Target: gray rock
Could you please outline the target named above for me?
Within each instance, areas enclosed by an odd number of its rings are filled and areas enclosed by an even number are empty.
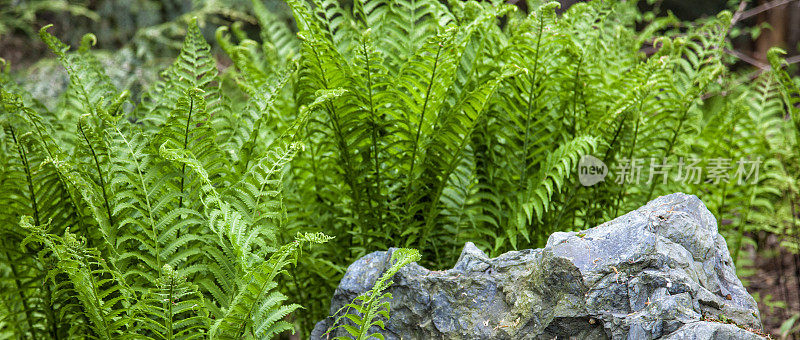
[[[580,232],[559,232],[551,235],[545,248],[509,252],[491,259],[471,243],[466,244],[454,268],[443,271],[430,271],[414,263],[400,269],[388,291],[392,293],[391,317],[384,330],[377,329],[388,339],[609,339],[758,339],[762,337],[745,329],[762,329],[756,303],[738,280],[725,240],[718,232],[715,218],[696,196],[677,193],[657,198],[639,209],[596,227]],[[356,261],[349,267],[332,300],[331,313],[369,289],[389,264],[392,249],[386,252],[374,252]],[[333,321],[329,318],[317,324],[310,338],[317,339],[345,335],[342,328],[322,337]],[[708,321],[726,318],[730,323]]]
[[[96,49],[92,53],[98,60],[114,86],[120,91],[126,89],[130,90],[133,101],[138,101],[143,90],[155,81],[158,76],[157,70],[167,68],[168,64],[143,65],[130,48],[124,48],[113,53]],[[55,110],[62,99],[61,95],[68,89],[70,82],[69,77],[65,69],[57,60],[50,58],[44,58],[17,75],[17,80],[25,91],[38,100],[49,110]]]

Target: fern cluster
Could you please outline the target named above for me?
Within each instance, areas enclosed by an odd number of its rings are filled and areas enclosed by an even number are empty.
[[[404,253],[402,264],[420,259],[428,266],[446,267],[456,260],[464,242],[471,241],[494,256],[509,250],[542,246],[553,231],[588,228],[641,205],[658,195],[679,191],[697,194],[720,220],[735,259],[744,261],[737,251],[760,231],[796,235],[798,120],[798,84],[782,69],[778,50],[770,54],[774,69],[751,78],[731,72],[726,51],[731,13],[686,24],[671,16],[645,20],[633,2],[599,1],[576,4],[559,15],[556,2],[529,1],[529,14],[501,1],[355,0],[349,8],[334,0],[287,0],[299,32],[253,0],[260,35],[251,38],[241,23],[217,29],[215,40],[233,64],[222,74],[196,22],[190,26],[179,56],[137,103],[112,85],[90,48],[95,39],[88,34],[75,52],[42,29],[41,35],[70,75],[70,88],[50,111],[16,85],[6,71],[1,76],[0,194],[2,243],[0,331],[35,338],[88,334],[92,337],[146,336],[152,338],[212,337],[216,338],[267,337],[289,329],[306,331],[327,314],[329,297],[348,264],[368,252],[396,246],[417,248],[420,254]],[[723,160],[759,163],[757,181],[680,180],[672,174],[626,180],[619,170],[636,159],[646,172],[652,163],[709,167]],[[355,338],[369,337],[389,314],[385,293],[392,268],[373,290],[353,303],[343,327]],[[582,186],[576,172],[581,157],[595,155],[613,172],[603,183]],[[300,255],[302,243],[325,243]],[[797,251],[797,238],[789,238],[785,246]]]
[[[309,120],[305,136],[307,151],[293,159],[291,177],[287,177],[287,205],[291,218],[298,226],[322,226],[320,230],[337,236],[332,247],[350,250],[344,264],[374,250],[391,246],[417,247],[428,266],[447,267],[457,258],[465,240],[476,244],[493,255],[514,249],[543,246],[552,231],[589,228],[644,204],[655,196],[678,191],[697,193],[720,219],[735,256],[755,231],[786,228],[773,212],[797,205],[783,201],[787,188],[797,184],[789,179],[793,142],[785,138],[794,129],[785,121],[775,76],[771,71],[758,75],[753,82],[729,70],[732,59],[724,53],[732,15],[724,11],[715,17],[685,24],[670,16],[644,22],[633,2],[577,3],[562,14],[556,14],[559,4],[532,2],[530,14],[500,2],[355,1],[349,9],[335,1],[289,1],[299,28],[298,41],[278,40],[274,23],[262,32],[261,51],[282,50],[300,60],[297,78],[291,83],[294,106],[312,102],[317,92],[343,88],[346,92],[322,107],[322,112]],[[673,164],[672,173],[651,179],[643,175],[637,181],[620,181],[620,172],[591,187],[581,185],[575,173],[580,157],[591,154],[605,162],[612,171],[637,158],[646,172],[651,163]],[[238,33],[239,44],[227,49],[235,65],[256,65],[265,74],[279,61],[265,62],[275,53],[259,52],[259,44]],[[717,162],[730,161],[729,179],[718,183],[704,172],[697,183],[677,178],[679,164],[697,160],[696,167],[711,168]],[[312,280],[329,282],[337,270],[327,260],[333,254],[322,248],[306,265],[315,268]],[[739,163],[761,162],[757,179],[740,183],[733,176]],[[241,78],[260,73],[238,66],[234,74]],[[643,46],[655,45],[655,54],[642,53]],[[325,288],[298,294],[325,294]]]
[[[296,138],[307,123],[301,118],[281,129],[269,144],[256,149],[235,141],[249,139],[260,131],[233,118],[229,98],[220,91],[222,82],[209,48],[196,23],[191,25],[180,56],[132,113],[126,113],[128,92],[115,89],[89,50],[94,36],[88,35],[75,53],[44,29],[39,33],[69,73],[71,83],[60,107],[50,112],[25,95],[4,72],[2,80],[2,151],[3,227],[3,317],[0,330],[17,338],[63,338],[67,337],[180,339],[189,338],[239,339],[245,337],[265,338],[294,328],[283,318],[298,308],[278,288],[279,275],[295,262],[303,245],[327,242],[331,238],[321,233],[299,233],[293,238],[283,227],[287,220],[282,199],[282,182],[287,165],[303,144]],[[337,94],[321,94],[316,102],[300,109],[297,117],[304,117]],[[271,106],[253,104],[252,111],[258,113],[270,110]],[[283,84],[276,80],[273,92]]]

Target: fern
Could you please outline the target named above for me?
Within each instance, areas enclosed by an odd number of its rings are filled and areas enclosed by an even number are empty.
[[[207,102],[211,103],[210,113],[214,113],[220,110],[225,110],[225,100],[218,97],[219,91],[219,83],[214,80],[218,74],[215,63],[210,53],[210,47],[203,37],[195,19],[190,24],[180,55],[172,65],[162,73],[163,80],[155,84],[149,92],[144,95],[144,99],[140,111],[147,113],[146,121],[159,125],[166,121],[168,115],[175,107],[179,99],[184,93],[192,88],[197,88],[201,89]]]
[[[760,245],[763,232],[782,236],[782,247],[797,253],[797,142],[800,138],[799,91],[775,49],[768,55],[773,69],[752,79],[732,71],[725,56],[731,13],[686,24],[671,16],[652,19],[642,16],[634,2],[584,2],[561,11],[557,2],[530,2],[527,14],[502,1],[356,0],[349,5],[329,0],[286,0],[295,20],[268,11],[260,0],[252,0],[253,17],[211,1],[172,22],[139,32],[137,48],[155,42],[168,49],[176,24],[189,24],[177,58],[142,96],[114,86],[94,52],[95,37],[88,33],[74,50],[43,29],[39,34],[69,75],[69,87],[51,111],[12,80],[7,63],[0,61],[0,200],[0,294],[0,334],[26,338],[103,337],[166,338],[267,338],[288,331],[306,332],[327,313],[329,298],[348,263],[372,251],[398,246],[419,248],[404,254],[429,266],[448,267],[468,239],[493,256],[509,250],[542,246],[552,232],[587,228],[641,205],[654,196],[680,190],[700,195],[720,221],[737,262],[742,245]],[[682,159],[750,161],[763,157],[757,182],[684,183],[667,177],[619,183],[618,173],[591,187],[584,187],[573,173],[580,158],[591,153],[614,171],[631,158],[675,163]],[[373,336],[389,315],[385,292],[390,274],[350,306],[357,313],[338,316],[346,333],[358,338]],[[216,42],[232,63],[223,72],[198,23],[214,12],[246,21],[217,29]],[[323,243],[301,253],[301,243]]]
[[[156,287],[149,290],[135,306],[141,315],[142,328],[146,328],[154,333],[153,339],[186,339],[203,338],[206,332],[209,320],[202,294],[199,293],[197,286],[187,282],[185,277],[180,277],[170,265],[165,264],[160,279],[156,283]]]
[[[121,118],[128,93],[114,89],[88,49],[93,37],[89,35],[76,53],[44,30],[40,33],[70,74],[71,83],[63,115],[69,124],[51,124],[51,115],[35,103],[7,91],[15,87],[3,76],[2,100],[3,156],[2,179],[3,188],[16,188],[2,200],[15,208],[2,214],[2,219],[11,221],[3,231],[4,240],[23,244],[20,252],[13,246],[5,247],[2,255],[18,264],[0,267],[4,276],[13,279],[7,297],[18,294],[2,307],[9,310],[3,320],[24,321],[14,331],[33,337],[85,336],[91,338],[141,337],[159,339],[200,337],[213,324],[212,317],[237,317],[236,308],[253,308],[251,328],[261,337],[290,329],[279,319],[295,309],[276,289],[276,276],[288,262],[296,262],[297,242],[278,252],[276,231],[285,218],[281,198],[281,182],[287,164],[302,146],[296,139],[317,107],[344,93],[339,89],[320,93],[317,101],[302,109],[296,120],[291,120],[263,147],[262,123],[274,108],[275,97],[289,77],[268,79],[272,86],[252,86],[251,124],[228,125],[213,116],[230,116],[226,97],[218,90],[221,83],[208,49],[196,24],[192,24],[182,54],[138,111],[145,125]],[[247,296],[253,285],[263,286],[268,278],[270,294]],[[321,234],[304,234],[298,242],[320,243],[328,240]],[[217,127],[245,142],[217,141]],[[74,135],[58,131],[74,123]],[[57,236],[62,227],[69,227],[72,232]],[[250,282],[238,281],[245,276],[252,278]],[[34,289],[34,282],[46,289]],[[258,272],[273,272],[266,277]]]
[[[364,340],[374,337],[384,339],[383,334],[376,332],[370,334],[372,326],[377,326],[384,330],[385,326],[384,320],[380,320],[379,316],[389,321],[390,304],[388,300],[392,300],[392,294],[384,291],[394,283],[390,279],[403,267],[420,259],[420,254],[416,249],[400,248],[393,250],[390,260],[391,266],[376,281],[372,288],[368,291],[363,293],[337,311],[334,315],[339,315],[334,322],[332,327],[327,330],[326,334],[331,332],[340,327],[345,329],[353,339]],[[353,325],[345,323],[340,324],[343,318],[347,318]],[[355,310],[357,314],[349,313],[351,308]],[[336,339],[349,339],[346,337],[336,337]]]
[[[125,286],[119,273],[107,264],[96,249],[86,248],[83,241],[67,231],[63,237],[45,233],[43,227],[32,225],[33,219],[29,217],[23,217],[20,222],[21,227],[31,230],[31,234],[22,243],[23,247],[29,242],[35,242],[43,244],[48,252],[52,252],[56,265],[57,272],[52,272],[47,275],[52,278],[58,273],[66,274],[69,279],[69,288],[61,288],[70,290],[82,304],[84,316],[90,320],[92,328],[97,338],[106,339],[111,339],[126,335],[132,319],[126,312],[130,302],[131,291]]]
[[[268,338],[283,331],[292,329],[291,325],[281,319],[301,306],[296,304],[282,305],[286,297],[278,291],[274,291],[277,285],[274,281],[277,275],[285,271],[284,267],[291,263],[296,263],[298,253],[304,243],[321,243],[326,242],[331,238],[322,234],[308,234],[298,234],[295,241],[285,245],[271,256],[269,260],[253,268],[242,277],[240,292],[234,298],[224,316],[215,323],[211,329],[211,337],[225,339],[239,339],[249,330],[259,338]]]
[[[769,61],[781,86],[781,91],[782,95],[797,131],[800,131],[800,108],[798,108],[798,102],[800,102],[800,89],[785,70],[783,69],[784,64],[780,58],[786,52],[778,48],[774,48],[769,51],[768,55]]]

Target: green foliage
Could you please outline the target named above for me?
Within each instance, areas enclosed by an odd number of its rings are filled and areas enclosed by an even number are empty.
[[[273,291],[277,285],[273,280],[290,263],[297,263],[297,252],[301,244],[308,242],[315,243],[324,243],[332,238],[322,234],[311,234],[299,235],[295,241],[284,246],[272,255],[268,261],[254,268],[240,280],[243,284],[239,293],[235,296],[223,318],[219,319],[212,328],[211,336],[215,338],[228,339],[239,339],[247,333],[254,334],[258,338],[269,338],[286,330],[293,330],[292,325],[282,319],[301,306],[296,304],[282,305],[282,302],[286,300],[286,296],[277,291]],[[250,332],[246,331],[251,328]]]
[[[348,306],[358,313],[338,315],[354,338],[377,337],[389,311],[385,291],[400,264],[420,260],[427,266],[448,267],[468,240],[494,256],[509,250],[543,246],[552,232],[588,228],[611,219],[661,194],[682,191],[698,195],[717,217],[737,263],[745,260],[738,249],[759,243],[759,231],[787,236],[782,246],[797,252],[797,143],[800,138],[800,87],[782,68],[779,51],[769,53],[774,70],[751,76],[729,72],[728,42],[731,13],[680,25],[674,17],[643,19],[634,2],[596,1],[577,4],[557,15],[558,3],[531,1],[529,14],[501,1],[355,0],[350,7],[328,0],[288,0],[298,31],[258,0],[253,0],[254,17],[260,28],[257,38],[244,22],[216,30],[217,43],[233,64],[222,72],[195,19],[190,22],[179,56],[137,103],[113,85],[90,50],[96,39],[87,34],[75,53],[43,29],[40,34],[70,75],[70,86],[52,113],[0,72],[0,191],[0,250],[4,261],[0,262],[0,331],[31,339],[58,336],[180,338],[202,335],[217,338],[267,338],[288,330],[305,332],[328,313],[328,301],[347,264],[371,251],[396,246],[420,249],[395,252],[394,265],[374,288]],[[696,166],[710,168],[727,160],[733,167],[726,181],[704,175],[694,181],[668,176],[626,178],[632,163],[647,175],[648,165]],[[591,154],[606,163],[613,174],[594,186],[584,187],[574,173],[580,158]],[[757,177],[743,183],[735,177],[746,163],[760,165]],[[301,253],[302,244],[324,243]]]
[[[787,132],[774,75],[766,72],[751,83],[728,71],[724,53],[732,14],[726,12],[677,30],[674,16],[641,23],[635,4],[628,2],[591,2],[574,5],[562,15],[556,15],[557,3],[535,5],[527,15],[499,2],[396,1],[355,1],[349,9],[333,1],[288,1],[296,19],[300,46],[262,37],[276,33],[275,24],[263,25],[261,45],[230,28],[240,43],[234,43],[223,30],[217,33],[237,69],[232,71],[239,87],[254,88],[281,64],[278,51],[288,51],[286,58],[299,57],[298,77],[287,82],[293,89],[291,97],[283,97],[285,108],[301,106],[314,100],[317,91],[340,88],[348,91],[323,106],[320,114],[310,118],[303,138],[308,149],[293,160],[291,175],[286,177],[286,203],[292,226],[325,226],[319,230],[337,236],[330,249],[320,248],[306,263],[314,269],[304,281],[331,282],[343,268],[322,259],[349,248],[346,264],[372,250],[393,246],[418,247],[430,267],[448,267],[468,239],[494,255],[513,249],[543,246],[551,232],[592,227],[642,205],[657,195],[680,191],[698,194],[721,221],[721,228],[738,260],[741,246],[754,243],[753,232],[778,228],[771,212],[793,206],[781,198],[791,184],[784,159],[793,152],[783,138]],[[734,166],[726,183],[703,176],[696,182],[674,178],[679,163],[697,159],[707,168],[727,159]],[[573,174],[579,159],[589,153],[603,160],[614,173],[596,186],[584,187]],[[647,161],[674,164],[671,177],[624,179],[620,173],[627,161],[634,160],[647,171]],[[758,180],[738,183],[732,174],[747,162],[760,162]],[[329,294],[333,287],[308,286],[295,292],[297,298]],[[311,308],[316,321],[324,316],[324,306]],[[656,46],[653,55],[641,53],[644,43]]]
[[[232,125],[230,100],[219,91],[220,80],[208,46],[195,23],[191,25],[181,55],[134,113],[124,111],[128,93],[117,91],[88,50],[95,37],[88,35],[75,53],[43,28],[39,33],[70,74],[70,86],[56,112],[49,112],[23,93],[3,72],[0,94],[2,101],[2,180],[4,209],[2,213],[3,273],[4,280],[2,330],[23,338],[61,338],[65,337],[181,339],[200,338],[266,338],[293,328],[284,318],[300,306],[287,303],[277,283],[297,261],[303,245],[324,243],[332,238],[320,233],[290,232],[281,227],[287,221],[282,199],[282,180],[289,162],[303,145],[296,138],[316,108],[339,95],[342,91],[321,92],[315,102],[300,109],[296,119],[281,128],[267,146],[255,147],[229,142],[224,138],[259,135],[261,127],[250,124]],[[251,103],[255,117],[273,107]],[[286,81],[276,81],[271,89],[276,92]],[[281,247],[295,233],[294,240]]]
[[[0,37],[12,33],[16,30],[19,30],[30,36],[35,34],[34,24],[37,15],[46,12],[66,14],[85,17],[95,22],[100,18],[98,14],[88,9],[85,4],[66,1],[64,0],[28,0],[20,1],[4,0],[0,2]]]
[[[781,339],[788,339],[791,335],[797,333],[795,332],[800,331],[800,327],[796,326],[795,324],[800,318],[800,313],[795,313],[788,319],[783,322],[780,327],[780,333]]]
[[[64,237],[48,234],[40,227],[32,225],[33,218],[29,216],[23,216],[20,222],[20,226],[32,232],[20,245],[24,248],[28,242],[42,243],[44,252],[52,252],[52,259],[55,263],[55,268],[50,270],[47,276],[54,281],[59,274],[67,276],[67,280],[63,280],[54,286],[57,291],[56,295],[69,296],[77,299],[82,308],[82,317],[89,321],[91,329],[97,338],[110,339],[124,335],[125,329],[132,320],[127,314],[129,305],[130,291],[124,284],[118,272],[112,269],[102,257],[99,250],[85,247],[85,241],[66,231]],[[50,254],[40,254],[42,258]]]
[[[177,273],[169,264],[165,264],[162,269],[162,274],[152,289],[142,297],[137,308],[141,316],[137,321],[142,323],[142,328],[152,331],[154,339],[173,339],[177,338],[186,339],[203,338],[208,326],[209,319],[202,293],[198,292],[198,287],[186,281],[186,277],[180,277]]]
[[[421,257],[418,251],[414,249],[401,248],[393,250],[390,260],[391,265],[381,276],[370,290],[361,294],[350,303],[341,308],[335,315],[339,315],[332,326],[326,333],[330,332],[340,327],[344,328],[354,339],[365,340],[372,337],[383,339],[383,335],[376,332],[371,333],[370,327],[376,326],[385,329],[384,321],[377,319],[381,315],[388,321],[390,312],[389,302],[392,298],[392,293],[384,292],[392,283],[391,278],[403,267],[413,262],[419,261]],[[339,322],[346,317],[353,325]],[[358,313],[349,313],[351,308]],[[336,339],[347,339],[342,336]]]
[[[776,128],[774,132],[781,135],[773,135],[775,140],[774,145],[779,156],[779,166],[783,171],[783,176],[775,178],[781,184],[780,191],[776,193],[780,199],[781,205],[777,206],[777,213],[765,219],[770,231],[781,236],[781,246],[787,248],[794,254],[800,253],[800,224],[797,217],[800,188],[798,184],[800,180],[800,165],[797,161],[799,156],[800,144],[800,80],[791,78],[785,67],[786,65],[782,58],[784,51],[778,48],[772,48],[767,55],[772,67],[770,74],[774,77],[776,85],[780,90],[773,100],[780,102],[774,105],[780,108],[779,112],[786,122]]]

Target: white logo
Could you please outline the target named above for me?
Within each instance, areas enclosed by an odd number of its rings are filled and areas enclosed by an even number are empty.
[[[578,176],[581,184],[588,187],[596,184],[604,180],[608,173],[608,168],[602,160],[590,155],[584,155],[580,160],[578,166]]]

